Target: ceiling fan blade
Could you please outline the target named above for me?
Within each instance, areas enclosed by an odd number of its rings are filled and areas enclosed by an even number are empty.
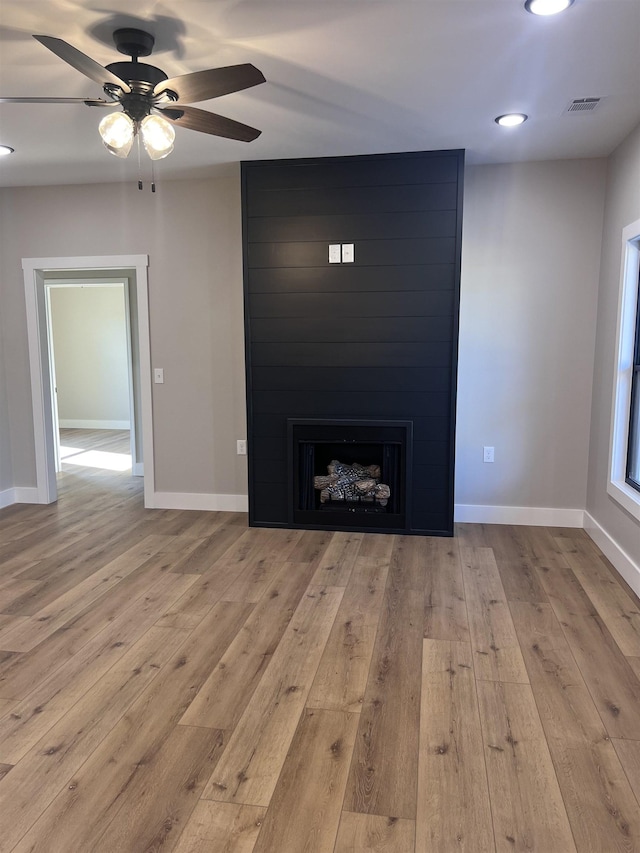
[[[187,102],[198,102],[245,89],[265,82],[265,76],[250,63],[200,71],[179,76],[163,81],[157,85],[154,91],[154,95],[158,95],[168,89],[177,92],[180,101]]]
[[[129,85],[124,81],[92,59],[63,40],[58,38],[44,35],[34,35],[33,37],[64,61],[89,78],[102,85],[109,84],[119,86],[126,94],[131,91]]]
[[[190,106],[172,103],[169,109],[156,108],[161,114],[175,125],[217,136],[248,142],[254,140],[260,135],[261,131],[228,118]]]
[[[60,97],[0,97],[0,103],[57,103],[66,104],[79,103],[91,106],[99,106],[112,107],[117,106],[118,101],[108,101],[101,99],[90,98]]]

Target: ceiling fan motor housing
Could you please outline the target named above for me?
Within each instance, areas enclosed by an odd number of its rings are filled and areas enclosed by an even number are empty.
[[[113,38],[117,51],[137,59],[140,56],[146,56],[150,55],[153,49],[155,42],[154,36],[144,31],[133,28],[121,28],[114,31]]]

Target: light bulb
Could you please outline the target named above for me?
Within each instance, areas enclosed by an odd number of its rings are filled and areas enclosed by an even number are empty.
[[[131,150],[135,133],[135,125],[131,118],[123,112],[117,112],[108,115],[99,122],[99,131],[104,144],[111,153],[121,158],[126,158]]]
[[[527,120],[528,116],[524,114],[512,113],[514,114],[507,114],[496,117],[495,122],[504,127],[514,127],[521,124]]]
[[[149,115],[144,118],[140,125],[144,146],[149,156],[153,160],[157,160],[165,157],[174,149],[175,132],[172,126],[167,120],[160,116],[156,115]]]
[[[534,14],[543,16],[556,14],[568,8],[575,0],[526,0],[525,7],[528,11]]]
[[[4,145],[0,145],[0,156],[4,156],[9,155],[12,153],[14,153],[14,149],[9,146]]]

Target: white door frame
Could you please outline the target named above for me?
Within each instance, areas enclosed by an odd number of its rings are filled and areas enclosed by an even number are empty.
[[[36,468],[37,503],[51,503],[57,499],[52,406],[45,292],[45,280],[49,272],[64,270],[99,270],[136,269],[136,285],[140,378],[142,442],[144,457],[144,506],[154,507],[155,486],[154,471],[149,312],[148,300],[147,255],[119,255],[51,258],[22,258],[24,279],[31,381]]]

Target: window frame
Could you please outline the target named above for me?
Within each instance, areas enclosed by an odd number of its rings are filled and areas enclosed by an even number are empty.
[[[614,376],[609,469],[607,492],[613,499],[635,518],[640,520],[640,491],[628,481],[627,473],[629,440],[632,416],[632,391],[634,384],[635,360],[638,356],[637,342],[639,317],[640,239],[640,218],[624,228],[622,234],[622,261],[619,294]],[[637,379],[635,385],[640,385]]]

